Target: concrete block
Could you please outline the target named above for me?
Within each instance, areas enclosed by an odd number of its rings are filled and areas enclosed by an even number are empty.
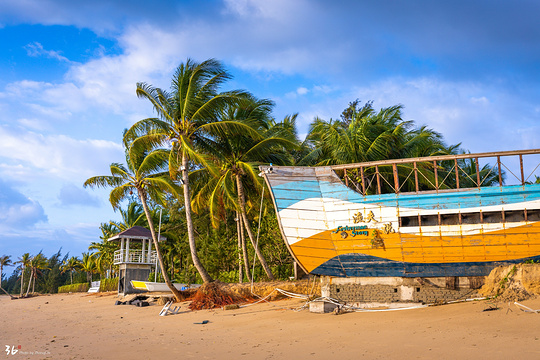
[[[311,302],[309,305],[309,311],[315,313],[328,313],[333,312],[337,305],[334,304],[329,302],[323,301],[317,301],[315,302]]]

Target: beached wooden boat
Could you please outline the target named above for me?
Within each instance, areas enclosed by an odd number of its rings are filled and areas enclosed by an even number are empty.
[[[414,277],[485,276],[497,265],[540,260],[540,184],[534,184],[534,171],[538,168],[540,149],[521,151],[455,155],[383,161],[324,167],[294,167],[260,166],[261,173],[270,188],[283,238],[296,262],[308,273],[338,277]],[[493,165],[490,175],[480,171],[480,160]],[[483,186],[487,176],[494,176],[497,180],[496,186]],[[476,172],[465,171],[464,166],[476,167]],[[515,173],[516,182],[509,181]],[[530,161],[524,166],[524,156]]]

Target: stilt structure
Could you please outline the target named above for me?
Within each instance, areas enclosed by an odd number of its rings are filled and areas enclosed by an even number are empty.
[[[109,241],[116,241],[120,242],[120,249],[115,251],[114,256],[114,264],[119,266],[119,272],[118,295],[124,295],[143,292],[140,290],[134,289],[131,284],[131,280],[147,281],[153,267],[155,268],[156,264],[157,254],[155,250],[152,250],[152,236],[150,230],[140,226],[135,226],[110,238]],[[160,236],[159,241],[167,240],[164,236]]]

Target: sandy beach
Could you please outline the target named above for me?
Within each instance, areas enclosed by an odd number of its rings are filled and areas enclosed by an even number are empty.
[[[301,300],[283,300],[249,306],[234,310],[211,310],[191,311],[187,309],[188,302],[182,303],[180,314],[163,317],[158,316],[161,307],[156,304],[147,307],[115,306],[116,295],[57,294],[14,300],[0,295],[0,343],[5,359],[7,346],[19,349],[16,354],[6,356],[14,359],[155,359],[178,357],[192,359],[359,359],[536,359],[540,358],[540,314],[522,312],[514,305],[498,303],[499,310],[485,311],[491,304],[485,301],[470,302],[403,311],[346,313],[340,315],[311,313],[307,310],[297,311],[289,310],[303,305]],[[521,302],[534,309],[540,309],[540,298]],[[207,320],[207,324],[195,324]]]

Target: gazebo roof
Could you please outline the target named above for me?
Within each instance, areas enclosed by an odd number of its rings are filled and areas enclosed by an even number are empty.
[[[135,226],[123,231],[116,235],[108,239],[108,241],[114,241],[124,239],[137,240],[141,240],[152,239],[151,231],[145,227],[139,226]],[[166,240],[166,237],[159,235],[159,241],[162,241]]]

